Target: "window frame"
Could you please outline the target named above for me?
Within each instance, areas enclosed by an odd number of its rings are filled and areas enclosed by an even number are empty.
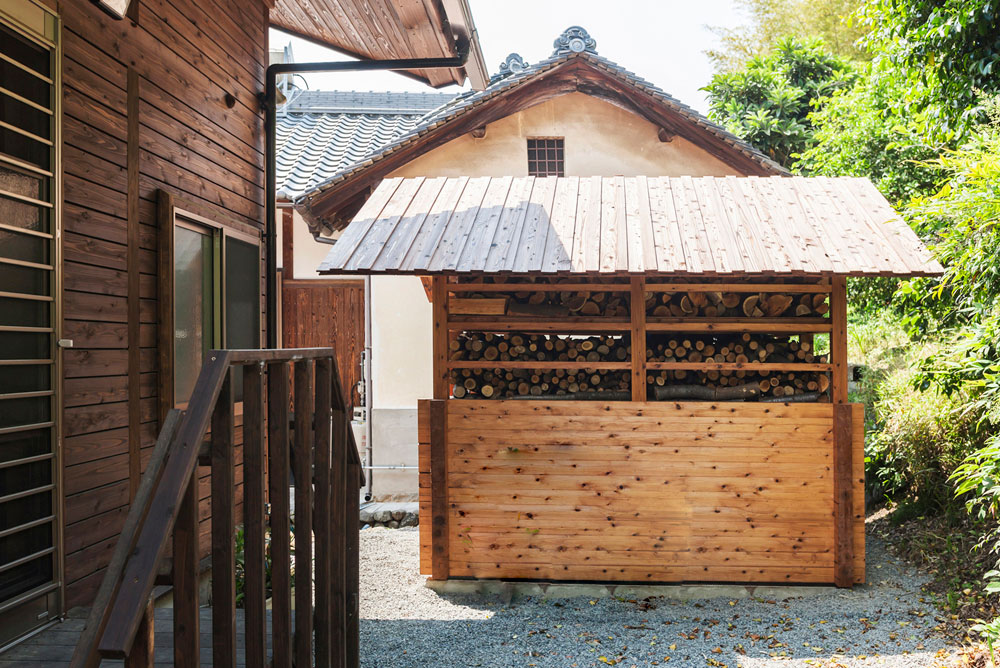
[[[232,219],[216,215],[207,216],[197,212],[198,205],[161,189],[158,196],[159,237],[158,292],[158,366],[159,414],[162,421],[171,408],[186,408],[186,402],[175,402],[175,351],[174,310],[176,305],[175,292],[175,230],[180,227],[211,236],[213,257],[213,300],[212,349],[224,348],[227,330],[225,302],[227,257],[227,239],[233,239],[255,246],[258,250],[258,282],[263,289],[263,235],[261,230]],[[258,293],[259,325],[264,323],[264,301],[262,288]],[[262,346],[263,336],[259,330],[256,337],[258,347]]]
[[[526,153],[528,168],[528,175],[543,178],[548,176],[565,177],[565,137],[561,136],[533,136],[526,138]],[[541,150],[546,151],[552,148],[558,151],[558,157],[553,160],[546,158],[539,160],[537,157],[533,160],[530,153],[533,149],[536,151],[540,150],[538,146],[532,147],[531,142],[558,142],[558,144],[552,147],[545,145]],[[546,168],[545,173],[538,173],[537,168],[540,164],[544,164]],[[558,169],[554,172],[549,169],[554,163]],[[532,170],[533,165],[536,170],[534,174]]]

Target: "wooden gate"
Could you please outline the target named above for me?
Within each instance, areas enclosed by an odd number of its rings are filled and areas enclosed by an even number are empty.
[[[364,346],[364,282],[355,280],[287,280],[282,281],[282,347],[290,348],[333,347],[337,365],[348,405],[360,405],[358,383],[361,379],[361,357]]]

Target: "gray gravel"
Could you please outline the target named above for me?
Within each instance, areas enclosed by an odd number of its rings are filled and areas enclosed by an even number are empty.
[[[361,531],[361,631],[362,665],[366,668],[429,666],[541,667],[640,666],[812,666],[887,666],[891,668],[951,665],[953,652],[933,630],[938,612],[923,600],[920,589],[926,578],[915,569],[891,557],[877,538],[868,536],[868,583],[851,591],[824,590],[818,594],[796,598],[682,601],[669,599],[626,600],[581,598],[546,600],[529,597],[506,602],[497,597],[439,595],[424,586],[425,577],[418,575],[418,530],[374,528]]]

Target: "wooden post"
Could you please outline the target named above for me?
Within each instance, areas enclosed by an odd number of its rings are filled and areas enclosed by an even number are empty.
[[[272,556],[272,613],[273,665],[277,668],[288,668],[292,666],[291,643],[291,593],[290,559],[289,438],[288,428],[289,368],[286,362],[269,363],[267,376],[269,483],[271,544]]]
[[[443,400],[432,400],[430,404],[431,479],[432,519],[431,541],[432,545],[432,580],[447,580],[449,576],[449,542],[447,476],[447,402]]]
[[[331,493],[332,489],[331,468],[331,438],[333,363],[331,358],[320,359],[315,364],[315,428],[314,441],[316,485],[314,503],[313,529],[316,543],[315,587],[316,635],[315,667],[320,668],[329,668],[331,661],[331,630],[330,626],[331,594]]]
[[[358,518],[351,519],[347,514],[348,494],[357,493],[348,482],[349,466],[348,448],[352,442],[349,436],[350,422],[346,418],[345,408],[341,406],[333,411],[332,486],[333,511],[331,517],[331,574],[333,586],[330,623],[331,627],[331,665],[335,668],[343,668],[347,665],[346,656],[346,625],[347,611],[346,604],[348,593],[346,582],[346,569],[347,531],[358,529]]]
[[[200,629],[199,606],[199,564],[198,477],[196,469],[189,479],[188,486],[184,493],[173,533],[173,597],[174,665],[178,668],[197,668],[200,664]]]
[[[310,666],[312,661],[313,616],[312,611],[312,438],[312,424],[314,401],[313,360],[300,360],[294,364],[294,436],[295,490],[294,534],[295,542],[295,661],[297,666]]]
[[[631,281],[630,311],[631,317],[631,389],[632,401],[643,402],[647,400],[647,391],[645,366],[646,362],[646,322],[645,299],[645,279],[641,276],[632,276]]]
[[[832,368],[831,377],[831,394],[833,405],[834,466],[834,584],[839,587],[849,587],[853,585],[854,542],[853,537],[853,501],[852,418],[847,389],[848,379],[846,301],[846,277],[836,276],[832,279],[830,301],[832,326],[830,343]]]
[[[243,397],[244,499],[245,555],[245,643],[247,668],[264,668],[267,661],[266,648],[266,585],[264,564],[265,560],[265,480],[263,363],[243,365]]]
[[[447,287],[446,278],[442,276],[433,276],[432,281],[433,338],[432,346],[433,354],[433,398],[443,400],[449,398],[449,380],[447,364],[448,360],[448,330]]]
[[[346,664],[347,668],[360,668],[359,630],[360,626],[360,606],[359,573],[360,566],[359,523],[360,490],[363,472],[353,437],[347,439],[354,451],[348,457],[345,513],[347,518],[346,537],[345,581],[346,599],[346,616],[344,628]],[[345,421],[347,430],[350,430],[350,421]]]
[[[151,598],[142,617],[130,652],[125,662],[125,668],[152,668],[154,664],[155,638],[154,627],[154,606]]]
[[[235,592],[235,551],[234,546],[235,512],[234,389],[234,373],[231,366],[227,371],[211,421],[211,502],[212,516],[211,523],[212,585],[212,629],[213,665],[225,668],[236,668]]]
[[[835,455],[834,468],[835,556],[834,569],[835,585],[839,587],[851,587],[854,583],[853,481],[852,438],[852,408],[850,404],[833,404],[834,414],[834,447]]]

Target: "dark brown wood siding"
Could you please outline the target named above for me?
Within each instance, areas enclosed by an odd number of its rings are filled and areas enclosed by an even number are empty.
[[[364,344],[364,285],[363,281],[285,280],[282,285],[282,343],[284,348],[309,347],[334,347],[340,380],[350,406],[359,406],[358,382],[361,378],[360,362]]]
[[[157,432],[157,233],[157,193],[161,188],[179,196],[200,215],[262,227],[264,194],[263,118],[255,96],[262,90],[267,51],[267,11],[262,0],[140,0],[134,21],[115,21],[90,2],[70,1],[57,3],[63,20],[64,184],[64,337],[74,339],[74,348],[65,351],[64,475],[67,606],[86,604],[95,592]],[[202,481],[202,496],[207,495],[207,481]]]

